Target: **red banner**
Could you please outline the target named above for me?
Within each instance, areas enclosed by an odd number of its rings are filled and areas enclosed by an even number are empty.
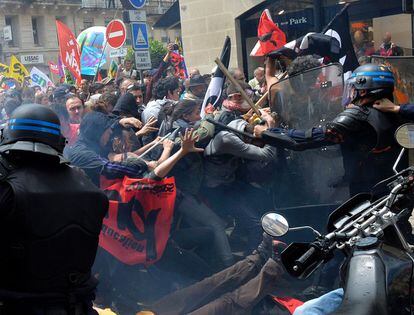
[[[72,74],[76,79],[77,83],[79,84],[81,80],[80,61],[80,53],[79,46],[77,42],[76,38],[72,32],[65,24],[60,21],[56,20],[57,31],[59,44],[60,54],[62,62],[65,66]]]
[[[100,236],[99,245],[123,263],[130,265],[141,264],[149,265],[154,263],[160,259],[165,249],[169,236],[173,216],[176,191],[176,187],[174,178],[169,178],[162,181],[156,181],[148,179],[133,179],[125,177],[123,180],[118,180],[108,181],[101,178],[101,188],[105,190],[110,200],[110,205],[107,215],[104,219]]]
[[[57,75],[61,74],[60,73],[59,68],[60,67],[52,62],[49,62],[49,68],[52,74],[53,73]]]

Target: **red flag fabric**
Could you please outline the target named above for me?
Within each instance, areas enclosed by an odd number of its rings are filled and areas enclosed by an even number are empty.
[[[295,312],[296,308],[304,304],[305,303],[301,301],[290,297],[278,297],[272,296],[273,300],[278,303],[285,307],[292,315]]]
[[[65,66],[72,74],[75,78],[78,84],[79,84],[81,80],[80,61],[80,53],[79,46],[77,42],[76,38],[72,32],[65,24],[58,20],[56,20],[56,24],[59,44],[60,54],[62,62]]]
[[[101,177],[101,189],[104,189],[110,200],[110,205],[107,215],[104,219],[98,245],[107,251],[120,261],[129,265],[134,265],[138,264],[151,265],[161,258],[166,246],[169,237],[173,215],[176,192],[175,178],[168,178],[161,181],[156,181],[148,179],[132,179],[127,177],[117,180],[107,180]]]
[[[178,51],[173,51],[170,56],[170,61],[174,68],[175,73],[173,74],[177,77],[183,80],[187,79],[188,78],[188,74],[184,58],[182,55],[180,55]]]
[[[278,27],[273,21],[269,10],[267,8],[262,14],[259,22],[258,31],[258,36],[259,40],[256,45],[251,52],[250,56],[264,56],[273,51],[282,47],[286,44],[286,36],[284,32],[278,28]]]
[[[60,73],[59,68],[60,67],[52,62],[49,62],[49,68],[51,72],[57,75],[61,74]]]

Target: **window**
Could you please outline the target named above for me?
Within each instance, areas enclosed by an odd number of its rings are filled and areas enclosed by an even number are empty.
[[[11,32],[12,38],[8,43],[9,47],[17,47],[19,42],[19,38],[18,36],[19,32],[18,27],[18,16],[6,16],[5,19],[5,25],[10,27],[11,28]]]
[[[32,30],[34,42],[34,45],[39,46],[40,46],[39,34],[38,21],[36,17],[32,17]]]
[[[85,29],[89,28],[93,26],[94,26],[94,19],[91,17],[85,17],[83,21],[84,30]]]
[[[35,16],[33,17],[32,18],[32,30],[34,42],[35,47],[36,46],[42,46],[44,43],[44,21],[43,17],[39,16]]]
[[[162,35],[161,40],[163,43],[168,43],[169,41],[169,37],[167,36],[163,36]]]
[[[61,23],[67,24],[67,17],[65,16],[56,16],[56,20],[63,22]]]

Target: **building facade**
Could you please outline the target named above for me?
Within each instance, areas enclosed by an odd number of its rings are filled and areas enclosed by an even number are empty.
[[[105,26],[114,18],[123,19],[122,8],[120,0],[56,0],[52,1],[46,0],[0,0],[0,62],[8,64],[12,55],[16,55],[30,70],[31,66],[35,66],[49,75],[48,61],[57,62],[58,46],[55,20],[60,20],[72,30],[76,36],[83,30],[93,26]],[[145,8],[147,15],[147,21],[149,33],[149,37],[162,41],[167,41],[164,37],[168,37],[168,32],[161,29],[154,32],[152,26],[162,14],[166,12],[175,0],[147,0]]]
[[[350,2],[349,12],[352,37],[375,52],[381,44],[385,32],[390,32],[394,43],[403,48],[405,54],[412,54],[413,42],[413,28],[412,1],[404,0],[294,0],[191,0],[179,0],[183,45],[187,65],[191,67],[197,67],[204,73],[210,72],[214,65],[214,60],[220,53],[226,35],[231,36],[232,46],[231,67],[239,67],[251,76],[254,68],[259,65],[263,64],[263,59],[248,56],[257,41],[257,28],[260,16],[264,9],[269,9],[274,20],[287,35],[288,40],[292,40],[309,32],[322,30],[342,7],[345,3]],[[358,53],[362,53],[358,47]]]

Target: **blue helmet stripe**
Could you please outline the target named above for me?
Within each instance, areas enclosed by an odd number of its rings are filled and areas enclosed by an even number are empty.
[[[19,130],[36,131],[41,132],[48,133],[60,136],[60,131],[57,131],[53,129],[42,127],[33,126],[23,125],[13,125],[9,127],[12,130]]]
[[[45,121],[40,120],[28,119],[16,118],[18,119],[10,119],[9,122],[11,124],[31,124],[54,128],[60,130],[60,126],[57,124],[52,123]]]
[[[352,74],[351,77],[362,76],[378,76],[393,77],[393,74],[390,72],[357,72]]]
[[[396,81],[392,78],[373,78],[373,81],[376,82],[384,82],[393,83]]]

